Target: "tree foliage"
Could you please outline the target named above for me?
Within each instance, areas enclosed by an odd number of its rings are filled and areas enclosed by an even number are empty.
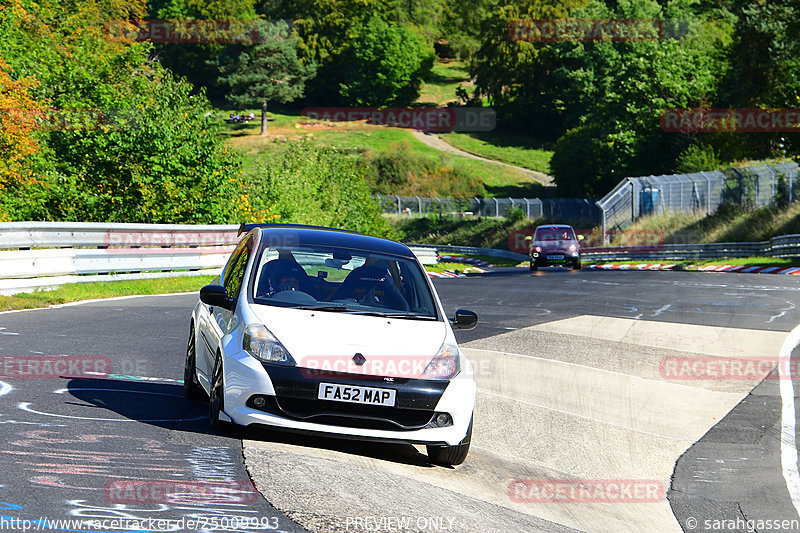
[[[35,134],[40,122],[37,120],[45,114],[45,107],[31,97],[30,92],[37,85],[33,78],[24,78],[17,80],[10,78],[8,65],[0,57],[0,195],[7,189],[13,189],[29,184],[33,179],[30,161],[40,150],[39,143]],[[8,216],[0,212],[0,219]]]
[[[365,177],[368,171],[366,164],[335,149],[317,145],[307,140],[290,142],[287,148],[257,170],[249,180],[249,193],[255,208],[268,210],[279,217],[279,221],[290,223],[313,224],[342,228],[378,236],[390,236],[390,230],[383,218],[377,202],[371,198]]]
[[[64,5],[54,0],[16,0],[14,5],[0,14],[0,56],[8,58],[10,78],[24,84],[31,99],[61,119],[33,133],[41,155],[26,160],[33,179],[6,188],[0,198],[0,208],[14,219],[31,219],[148,222],[221,222],[237,219],[248,206],[239,204],[227,205],[241,189],[238,158],[226,150],[213,132],[207,101],[202,95],[191,96],[191,86],[149,60],[149,43],[136,43],[105,31],[109,23],[144,13],[142,4],[76,2]]]
[[[215,62],[220,73],[219,83],[228,88],[226,96],[228,101],[239,107],[251,107],[255,105],[261,105],[262,101],[278,101],[285,104],[303,95],[306,80],[314,75],[316,68],[314,63],[303,65],[297,57],[296,40],[289,37],[289,27],[284,21],[274,23],[258,22],[259,43],[232,51]]]
[[[408,106],[418,98],[421,81],[430,73],[434,58],[433,50],[427,47],[423,39],[402,25],[391,25],[378,18],[371,18],[356,34],[350,47],[343,55],[342,62],[344,66],[344,81],[340,85],[339,92],[347,103],[358,106]]]

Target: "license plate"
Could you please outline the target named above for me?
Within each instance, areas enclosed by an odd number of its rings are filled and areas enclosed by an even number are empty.
[[[562,260],[564,259],[564,255],[557,254],[555,255],[548,255],[548,259],[557,260]]]
[[[396,391],[392,389],[386,389],[326,383],[320,383],[318,391],[318,399],[354,403],[387,406],[395,406]]]

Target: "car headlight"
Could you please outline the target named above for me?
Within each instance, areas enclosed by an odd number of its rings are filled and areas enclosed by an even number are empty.
[[[459,352],[457,346],[452,344],[444,343],[436,354],[428,364],[420,376],[423,379],[432,379],[436,380],[447,379],[451,379],[459,373],[460,367]]]
[[[541,252],[542,250],[542,248],[538,246],[536,246],[535,249],[536,252]]]
[[[244,334],[243,349],[249,354],[260,361],[270,363],[288,365],[295,365],[295,361],[291,356],[288,351],[266,327],[258,324],[247,326]]]

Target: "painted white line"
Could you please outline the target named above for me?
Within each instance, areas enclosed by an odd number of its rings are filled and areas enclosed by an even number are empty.
[[[7,394],[13,390],[13,388],[10,384],[0,381],[0,396],[6,395]]]
[[[170,296],[179,296],[183,295],[200,294],[196,291],[188,291],[190,292],[158,294],[142,295],[134,295],[115,297],[84,300],[49,306],[40,308],[24,309],[5,311],[0,311],[0,315],[5,314],[52,309],[59,309],[65,307],[77,306],[91,303],[124,300],[139,298]]]
[[[780,351],[779,364],[780,392],[782,405],[781,414],[781,462],[783,475],[792,503],[800,516],[800,471],[798,471],[798,455],[796,439],[796,415],[794,399],[794,392],[790,361],[792,352],[800,343],[800,325],[797,325],[788,335]]]

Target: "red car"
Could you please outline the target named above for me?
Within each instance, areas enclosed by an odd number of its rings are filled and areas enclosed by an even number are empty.
[[[572,266],[573,269],[581,269],[580,248],[579,242],[584,236],[577,236],[570,225],[544,225],[537,227],[533,235],[526,238],[529,243],[530,265],[530,270],[535,271],[539,267],[554,265]]]

